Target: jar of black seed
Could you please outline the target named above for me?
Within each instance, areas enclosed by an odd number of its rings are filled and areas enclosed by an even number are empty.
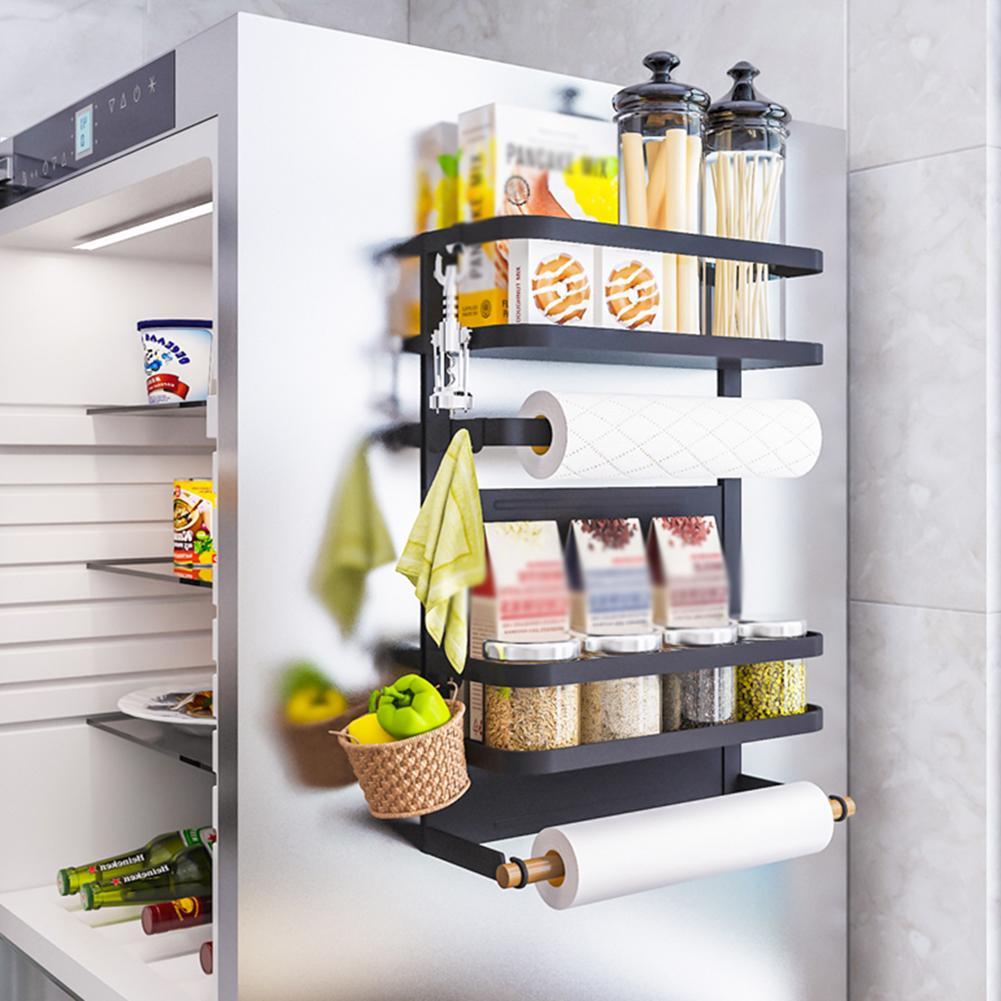
[[[733,666],[710,668],[668,676],[663,687],[663,725],[665,732],[676,730],[731,723],[737,720],[736,693],[736,672]]]

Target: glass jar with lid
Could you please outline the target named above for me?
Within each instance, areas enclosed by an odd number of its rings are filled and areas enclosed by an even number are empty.
[[[663,728],[665,732],[735,722],[737,718],[736,691],[736,672],[733,666],[723,666],[665,676],[663,691]]]
[[[486,685],[484,695],[484,741],[489,746],[504,750],[521,751],[546,750],[575,746],[580,743],[580,685],[532,687],[511,687]]]
[[[739,61],[728,72],[734,83],[728,94],[710,106],[706,124],[706,229],[717,236],[760,241],[769,241],[775,223],[791,117],[787,108],[759,93],[753,81],[760,71],[749,62]],[[768,265],[718,260],[712,282],[712,319],[710,333],[715,335],[765,338],[779,336],[770,325],[768,294]]]
[[[681,62],[674,53],[659,51],[648,54],[643,63],[652,72],[650,79],[623,89],[612,100],[619,132],[620,176],[620,223],[683,232],[700,232],[704,116],[710,104],[709,95],[698,87],[671,79],[672,72]],[[666,255],[661,295],[665,329],[670,332],[700,333],[699,261],[695,257]]]
[[[742,721],[771,718],[804,713],[807,709],[806,690],[806,665],[803,659],[739,665],[738,670],[738,717]]]

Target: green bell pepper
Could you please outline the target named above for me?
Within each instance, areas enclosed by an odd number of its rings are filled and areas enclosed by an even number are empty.
[[[437,728],[450,720],[451,712],[446,702],[431,682],[416,674],[411,674],[398,679],[394,684],[372,693],[369,703],[369,711],[377,714],[378,722],[386,732],[398,739],[408,738]]]

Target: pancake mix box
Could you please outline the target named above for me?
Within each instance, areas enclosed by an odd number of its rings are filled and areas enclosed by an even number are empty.
[[[729,621],[729,580],[715,517],[711,516],[694,516],[657,517],[653,519],[648,539],[648,548],[654,584],[654,622],[666,627],[696,627],[716,625]]]
[[[593,635],[609,635],[651,631],[652,625],[652,600],[650,575],[641,527],[637,518],[581,519],[572,522],[567,545],[567,563],[571,592],[571,628],[576,632]]]
[[[555,521],[488,522],[484,527],[486,539],[487,573],[483,583],[472,590],[470,600],[470,635],[472,656],[483,657],[483,643],[492,640],[515,642],[550,642],[568,639],[569,633],[569,594],[559,531]]]
[[[592,246],[543,240],[510,240],[509,245],[509,322],[513,324],[530,323],[551,323],[560,325],[595,326],[595,286],[597,249]]]
[[[617,133],[614,124],[575,116],[498,104],[489,105],[459,115],[459,208],[461,221],[473,221],[507,215],[540,215],[612,223],[618,222],[618,178]],[[508,247],[505,241],[469,247],[464,255],[459,302],[460,322],[471,327],[508,322]]]

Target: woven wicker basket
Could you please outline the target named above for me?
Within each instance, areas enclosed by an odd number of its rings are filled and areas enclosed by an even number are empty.
[[[303,785],[316,788],[337,788],[354,784],[355,776],[345,753],[330,737],[331,730],[341,731],[351,722],[368,711],[367,697],[357,696],[351,700],[349,709],[335,717],[320,722],[302,725],[291,724],[280,714],[278,718],[278,726],[283,738],[292,770],[297,780]]]
[[[470,787],[465,757],[463,726],[464,705],[457,701],[447,701],[452,715],[450,722],[424,734],[390,743],[378,744],[358,744],[342,732],[338,734],[338,740],[352,766],[373,816],[380,819],[395,819],[418,816],[441,810],[458,800]]]

